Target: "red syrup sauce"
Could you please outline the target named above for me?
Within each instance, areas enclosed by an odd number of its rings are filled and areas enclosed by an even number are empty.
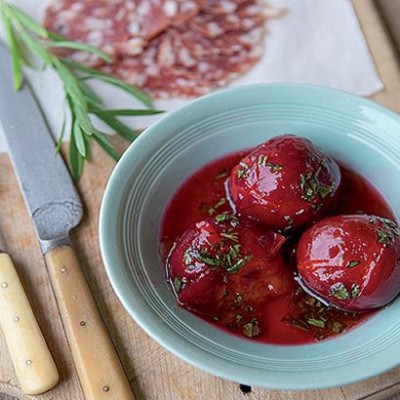
[[[298,345],[311,343],[333,337],[357,326],[371,316],[375,312],[353,313],[345,312],[331,307],[327,307],[304,291],[295,280],[295,266],[293,262],[293,254],[298,238],[294,237],[289,239],[284,243],[287,263],[287,267],[293,269],[293,287],[288,295],[279,296],[268,301],[262,310],[257,311],[257,318],[262,329],[260,334],[250,340],[265,343],[287,345]],[[161,234],[161,251],[165,261],[176,239],[191,225],[210,216],[222,213],[231,209],[227,200],[224,184],[232,169],[248,151],[241,151],[221,158],[206,165],[186,180],[177,191],[165,212]],[[341,165],[342,181],[342,189],[339,204],[334,214],[348,214],[365,213],[387,218],[395,219],[390,207],[382,196],[373,185],[360,175],[346,168]],[[228,327],[210,317],[194,312],[199,317],[224,330],[245,338],[241,331],[232,326]]]

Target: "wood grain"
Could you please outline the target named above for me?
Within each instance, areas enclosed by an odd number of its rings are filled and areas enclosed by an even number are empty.
[[[87,166],[79,187],[85,207],[85,216],[83,222],[73,235],[73,241],[87,278],[133,387],[137,400],[331,400],[386,400],[400,392],[400,367],[373,379],[353,385],[321,391],[296,392],[272,391],[254,388],[249,395],[244,395],[237,384],[214,377],[189,365],[167,352],[145,334],[128,315],[117,299],[106,276],[99,252],[97,232],[99,210],[105,183],[115,164],[102,154],[98,148],[94,148],[91,163]],[[31,295],[33,307],[61,374],[61,382],[56,388],[43,395],[30,398],[37,400],[84,400],[72,362],[42,257],[7,155],[0,155],[0,219],[4,227],[9,247],[19,270],[21,279]],[[362,27],[365,33],[379,73],[385,85],[385,89],[371,98],[400,113],[400,71],[394,51],[389,42],[372,0],[353,0]],[[0,334],[0,392],[20,400],[27,400],[17,386],[3,336]]]

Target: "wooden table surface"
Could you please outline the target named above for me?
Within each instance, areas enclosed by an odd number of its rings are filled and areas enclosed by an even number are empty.
[[[214,377],[191,366],[168,353],[142,331],[129,316],[117,299],[106,276],[99,252],[97,227],[101,199],[107,179],[115,164],[95,147],[90,162],[78,186],[85,206],[85,216],[83,222],[73,235],[73,239],[90,285],[127,372],[138,400],[218,400],[222,399],[275,400],[365,400],[388,399],[400,393],[400,367],[373,379],[353,385],[320,391],[296,392],[270,391],[253,387],[249,395],[244,395],[237,384]],[[1,154],[0,159],[0,192],[1,196],[0,219],[0,228],[4,231],[9,248],[15,260],[22,280],[31,298],[32,304],[61,374],[61,382],[56,388],[43,395],[31,398],[46,400],[84,400],[72,361],[32,224],[28,216],[7,155]],[[400,113],[400,68],[394,52],[372,0],[352,0],[358,15],[385,89],[371,98]],[[2,335],[0,335],[0,399],[16,398],[22,400],[29,399],[19,390]]]

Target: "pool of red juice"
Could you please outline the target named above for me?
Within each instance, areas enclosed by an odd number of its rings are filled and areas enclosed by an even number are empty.
[[[259,314],[258,319],[263,328],[261,334],[254,338],[248,340],[273,344],[294,345],[305,344],[327,339],[345,332],[361,323],[371,316],[374,312],[356,313],[350,313],[326,306],[305,292],[295,280],[295,266],[293,262],[293,252],[296,242],[296,238],[288,238],[286,245],[287,261],[287,266],[293,270],[293,288],[290,294],[270,300]],[[162,256],[166,259],[175,241],[189,226],[211,215],[231,210],[229,203],[226,199],[225,183],[231,170],[248,151],[243,151],[225,156],[204,166],[184,182],[176,192],[165,213],[162,227],[161,240],[161,246]],[[395,219],[390,207],[376,188],[365,178],[353,171],[341,166],[342,178],[342,189],[340,202],[334,214],[346,214],[365,213],[387,218]],[[199,317],[220,328],[243,337],[242,333],[233,331],[212,318],[196,313]],[[325,321],[323,327],[310,325],[309,320]]]

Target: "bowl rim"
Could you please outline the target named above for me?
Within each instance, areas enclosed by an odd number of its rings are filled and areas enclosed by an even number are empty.
[[[195,109],[203,103],[238,92],[256,89],[288,89],[309,91],[326,96],[335,95],[368,107],[395,118],[400,122],[400,116],[374,101],[360,97],[345,91],[317,85],[296,83],[258,83],[249,85],[243,85],[220,90],[194,100],[177,110],[166,114],[142,132],[139,136],[127,149],[112,172],[106,186],[101,204],[99,223],[99,238],[101,254],[106,271],[112,287],[120,301],[129,314],[142,329],[165,349],[186,362],[216,376],[232,381],[240,382],[241,378],[238,372],[212,368],[211,363],[191,357],[172,340],[165,336],[158,334],[154,324],[147,321],[146,314],[128,302],[126,290],[120,286],[118,272],[124,270],[122,265],[117,266],[118,262],[113,255],[117,244],[112,241],[116,238],[110,238],[109,231],[110,224],[116,218],[115,193],[121,192],[124,183],[123,174],[131,162],[133,156],[142,143],[147,141],[166,121],[177,118]],[[354,383],[376,376],[398,366],[400,362],[400,357],[399,361],[377,366],[373,369],[364,369],[353,375],[349,373],[346,377],[334,378],[330,377],[314,381],[297,379],[288,379],[288,375],[293,376],[292,371],[282,378],[273,380],[267,376],[262,386],[269,389],[290,390],[307,390],[322,389]],[[258,378],[251,381],[251,377],[245,383],[250,385],[261,386]],[[314,374],[315,372],[304,372],[297,371],[296,374]]]

